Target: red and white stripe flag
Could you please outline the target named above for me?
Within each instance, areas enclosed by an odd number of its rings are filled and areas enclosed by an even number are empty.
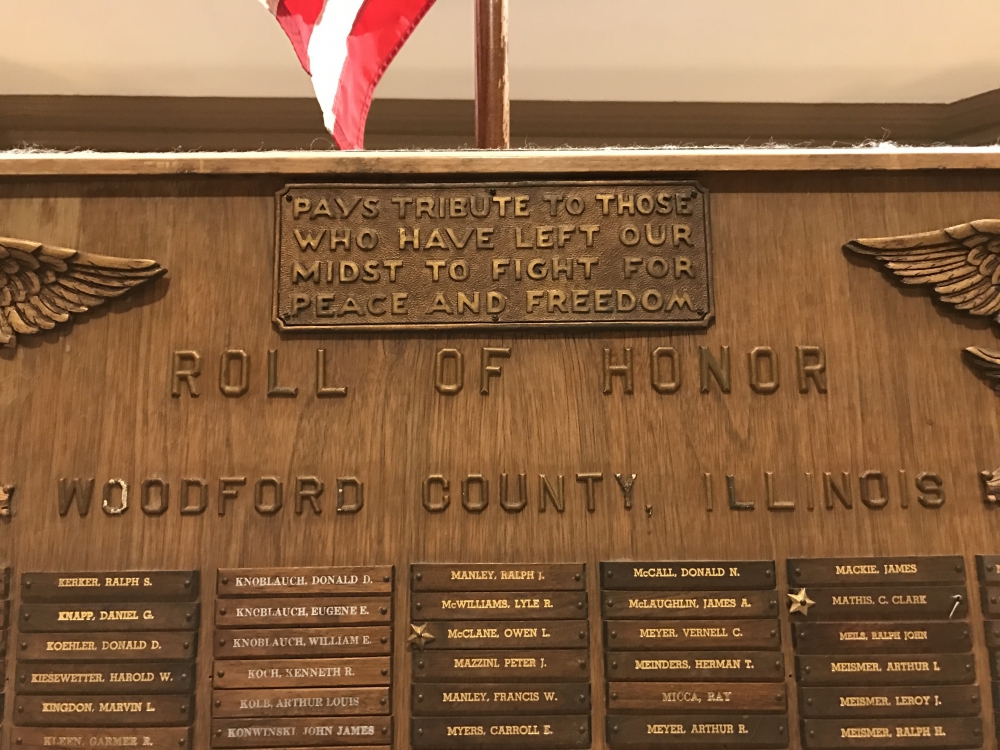
[[[316,95],[322,109],[325,124],[341,150],[363,149],[365,123],[376,85],[393,59],[421,19],[433,4],[434,0],[260,0],[275,16],[289,38],[304,69],[311,75]]]

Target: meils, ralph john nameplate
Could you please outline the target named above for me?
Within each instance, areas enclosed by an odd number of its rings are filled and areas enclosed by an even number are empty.
[[[427,592],[413,594],[411,601],[411,617],[415,620],[452,620],[461,619],[474,620],[507,618],[524,620],[587,619],[587,596],[585,592],[554,592],[480,593],[475,594]]]
[[[196,630],[199,624],[200,604],[185,602],[123,602],[112,604],[87,604],[83,603],[43,604],[26,603],[21,605],[19,617],[19,627],[22,632],[89,633],[101,631],[121,631]]]
[[[821,622],[792,622],[793,641],[798,653],[826,654],[831,653],[960,653],[972,650],[971,626],[965,621],[894,622],[855,622],[843,623]]]
[[[788,718],[782,714],[742,714],[667,716],[656,714],[611,716],[607,717],[607,736],[609,745],[614,748],[623,747],[648,748],[653,747],[706,748],[713,747],[736,748],[782,748],[788,745]]]
[[[392,566],[355,566],[348,567],[247,568],[239,569],[219,569],[217,579],[218,597],[288,596],[309,595],[368,594],[388,593],[392,591]]]
[[[708,192],[695,182],[491,182],[484,184],[446,184],[290,185],[278,194],[273,317],[280,330],[360,330],[383,329],[584,327],[622,325],[633,327],[706,327],[713,318]]]
[[[119,632],[89,633],[83,636],[45,633],[20,633],[17,638],[17,661],[50,660],[57,659],[63,661],[91,661],[104,660],[113,661],[147,659],[152,660],[182,660],[194,658],[197,650],[197,640],[196,633],[185,631],[171,632],[145,632],[134,636]]]
[[[771,618],[778,617],[778,597],[776,591],[697,592],[684,593],[644,592],[621,592],[603,591],[602,596],[602,611],[604,619],[652,619]]]
[[[192,601],[198,598],[200,589],[200,573],[196,570],[183,571],[158,571],[62,573],[24,573],[21,578],[21,601],[26,602],[79,602]]]
[[[411,590],[415,592],[432,591],[527,591],[586,590],[586,565],[581,563],[531,564],[486,563],[478,564],[456,563],[452,564],[427,563],[411,565]]]
[[[191,747],[191,730],[187,727],[160,727],[144,729],[41,728],[15,727],[10,734],[14,747],[33,748],[49,747],[64,750],[84,748],[140,748],[144,750],[181,750]]]
[[[918,718],[956,716],[978,716],[982,707],[979,687],[975,685],[952,685],[923,688],[905,687],[844,687],[802,688],[800,693],[799,712],[805,718],[905,717]]]
[[[752,683],[610,682],[608,686],[608,704],[610,712],[631,711],[641,711],[673,714],[700,712],[768,712],[785,711],[787,706],[786,686],[781,683]]]
[[[676,591],[773,589],[775,585],[775,565],[773,561],[705,561],[701,562],[601,562],[601,587],[606,590],[665,591]]]
[[[166,694],[192,692],[195,674],[193,662],[146,662],[39,662],[17,663],[15,686],[18,693],[55,695],[60,694]]]
[[[312,716],[386,715],[392,711],[389,702],[389,687],[322,688],[296,689],[217,690],[212,693],[212,716],[218,718],[226,717],[233,718]]]
[[[526,648],[582,648],[589,644],[589,623],[585,620],[553,621],[478,621],[431,621],[426,624],[424,631],[434,639],[426,642],[425,649],[483,649]]]
[[[213,686],[220,689],[239,688],[297,688],[314,687],[377,686],[390,684],[390,656],[352,658],[261,660],[217,660],[214,665]]]
[[[961,556],[927,556],[921,557],[831,558],[814,558],[792,559],[787,561],[789,586],[840,586],[918,584],[963,584],[966,579],[965,563]]]
[[[411,720],[411,745],[418,750],[461,750],[465,748],[524,748],[529,750],[583,748],[590,747],[590,720],[587,715],[575,716],[520,716],[498,717],[416,717]]]
[[[312,597],[221,599],[216,603],[216,626],[220,628],[239,628],[295,626],[329,626],[375,624],[386,624],[390,622],[391,596],[377,596]]]
[[[912,719],[807,719],[803,721],[803,744],[807,749],[860,748],[885,748],[895,750],[909,750],[913,748],[933,748],[938,749],[977,748],[983,746],[983,728],[981,718],[943,718],[926,720]]]
[[[104,727],[183,726],[192,724],[194,696],[186,695],[153,696],[137,693],[124,696],[110,696],[80,695],[38,696],[18,695],[15,700],[14,720],[16,724],[28,726],[97,726]]]
[[[333,628],[286,628],[231,630],[216,630],[214,637],[214,656],[220,659],[302,657],[385,655],[391,653],[391,627],[386,626],[356,626]]]
[[[776,682],[784,680],[784,660],[781,652],[725,651],[612,652],[605,654],[606,675],[609,681],[629,680],[664,681],[702,681],[715,680],[721,682]]]
[[[711,648],[760,650],[780,647],[780,626],[776,620],[739,620],[735,621],[717,620],[666,620],[662,621],[630,620],[610,621],[604,622],[604,637],[606,648],[618,650],[653,649],[692,649]]]
[[[212,721],[212,746],[222,748],[357,746],[392,745],[392,718],[387,716],[369,716],[365,717],[286,718],[250,719],[216,719]]]
[[[429,651],[415,653],[413,660],[413,681],[459,681],[480,680],[484,682],[517,680],[562,681],[590,681],[589,652],[585,650],[557,649],[553,650],[441,651]]]
[[[975,661],[971,654],[908,654],[874,655],[845,654],[836,655],[796,656],[797,676],[800,684],[805,686],[874,684],[889,685],[921,685],[969,684],[975,681]]]
[[[493,683],[479,682],[475,683],[420,683],[412,686],[411,706],[414,715],[439,715],[452,716],[546,714],[581,714],[590,712],[591,692],[590,685],[584,682],[576,683]]]

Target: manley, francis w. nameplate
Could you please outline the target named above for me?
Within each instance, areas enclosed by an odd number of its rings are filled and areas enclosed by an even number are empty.
[[[477,327],[504,328],[627,326],[705,328],[713,318],[708,192],[696,182],[548,182],[473,184],[289,185],[277,195],[274,303],[274,321],[281,330],[323,329],[351,330]]]

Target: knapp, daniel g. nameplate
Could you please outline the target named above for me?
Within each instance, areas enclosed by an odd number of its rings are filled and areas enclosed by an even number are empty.
[[[714,317],[708,191],[694,181],[568,181],[456,184],[291,184],[277,195],[273,318],[281,330],[396,330],[469,328],[526,329],[562,327],[707,327]]]

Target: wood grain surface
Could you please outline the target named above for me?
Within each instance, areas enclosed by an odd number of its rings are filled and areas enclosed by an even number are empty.
[[[218,568],[394,564],[398,575],[418,562],[586,563],[593,747],[604,750],[604,680],[598,576],[601,561],[775,560],[778,598],[785,604],[787,558],[958,554],[971,571],[975,554],[997,554],[997,512],[982,502],[979,472],[1000,466],[998,399],[961,361],[962,347],[997,347],[994,330],[937,306],[921,289],[900,287],[872,264],[840,250],[847,240],[937,229],[980,218],[1000,218],[1000,153],[964,150],[885,153],[516,153],[499,157],[461,153],[418,155],[46,156],[0,158],[0,233],[95,253],[154,259],[169,270],[166,278],[0,353],[0,484],[14,484],[13,517],[0,519],[0,562],[25,571],[200,570],[204,614],[216,611],[214,585]],[[271,324],[274,193],[295,179],[441,178],[459,181],[589,173],[603,179],[696,177],[711,193],[716,323],[705,332],[339,336],[277,334]],[[393,624],[393,748],[410,748],[409,587],[397,586]],[[529,504],[520,514],[503,511],[494,495],[483,512],[467,513],[458,499],[462,479],[480,473],[496,488],[500,473],[528,475]],[[207,749],[210,729],[212,622],[201,622],[193,746]],[[990,671],[979,599],[968,600],[973,655],[955,666],[988,693]],[[827,393],[799,392],[795,348],[820,346],[826,358]],[[249,390],[236,399],[219,392],[219,361],[227,348],[248,352]],[[434,389],[435,357],[442,347],[464,352],[467,384],[454,396]],[[699,348],[732,354],[732,392],[700,389]],[[769,395],[750,389],[747,353],[763,345],[776,353],[780,387]],[[677,350],[681,383],[675,393],[658,393],[651,385],[650,357],[661,346]],[[59,479],[96,479],[89,514],[58,513]],[[604,348],[621,362],[626,347],[633,351],[634,392],[602,391]],[[174,352],[199,353],[198,397],[171,395]],[[449,479],[454,499],[446,512],[428,514],[421,502],[423,481],[433,474]],[[538,475],[566,478],[566,511],[538,512]],[[487,396],[477,388],[481,347],[512,348]],[[873,469],[888,476],[889,503],[875,510],[860,501],[859,476]],[[281,479],[285,507],[267,516],[254,507],[254,484],[264,476]],[[364,507],[355,513],[336,513],[337,480],[347,476],[364,482]],[[141,484],[152,477],[170,483],[169,506],[160,516],[143,513]],[[117,517],[101,511],[102,488],[113,478],[129,483],[130,509]],[[798,719],[790,629],[782,614],[782,651],[793,729]],[[294,505],[296,483],[301,476],[322,479],[321,513]],[[316,349],[325,348],[329,384],[348,388],[346,398],[315,398]],[[278,351],[278,384],[300,388],[296,398],[267,398],[267,351]],[[925,507],[915,481],[925,471],[943,478],[944,504]],[[840,484],[846,471],[854,507],[824,503],[824,473]],[[601,472],[592,513],[576,474]],[[632,508],[627,510],[614,475],[636,473]],[[245,478],[234,499],[220,501],[223,479]],[[185,514],[184,479],[192,506],[205,486],[206,511]],[[25,747],[41,743],[41,731],[22,731]],[[994,737],[992,712],[983,712],[984,736]],[[729,509],[728,474],[742,510]],[[22,611],[18,585],[12,585],[13,614]]]

